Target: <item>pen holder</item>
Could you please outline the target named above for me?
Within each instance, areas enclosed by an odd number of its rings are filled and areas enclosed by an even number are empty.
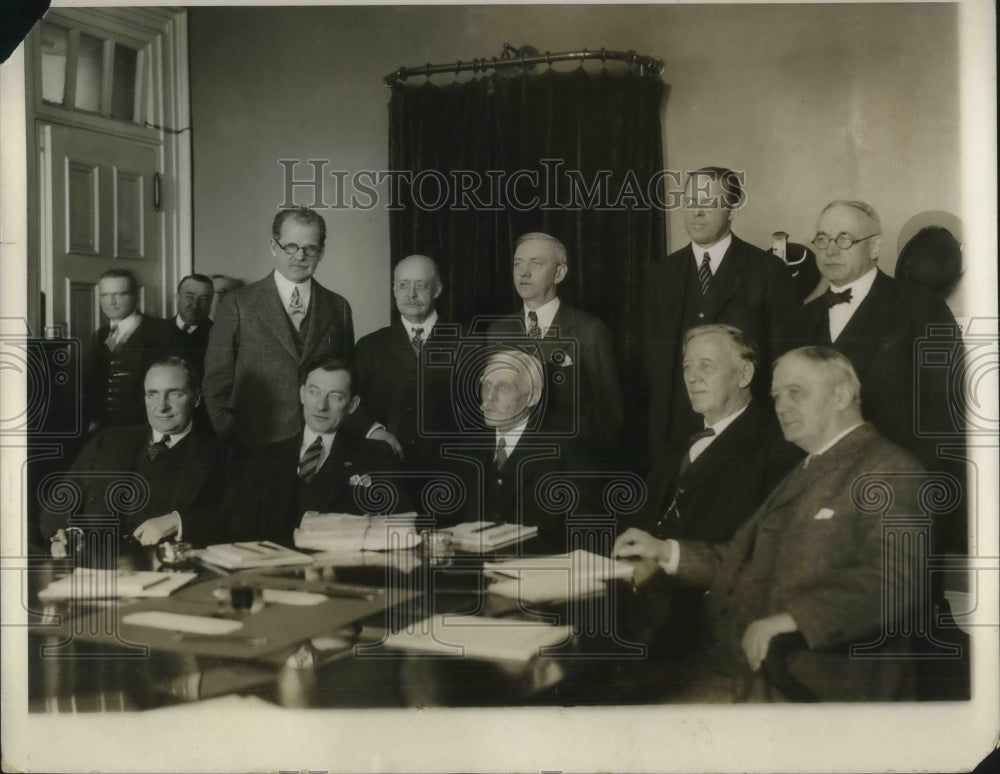
[[[251,614],[256,613],[263,609],[265,605],[261,589],[257,584],[236,582],[228,587],[228,601],[233,611],[240,614]]]

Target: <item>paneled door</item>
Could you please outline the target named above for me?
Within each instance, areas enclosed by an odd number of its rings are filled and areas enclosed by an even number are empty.
[[[42,176],[46,212],[51,214],[44,227],[51,252],[52,321],[57,325],[66,324],[68,335],[86,340],[101,322],[96,283],[102,272],[110,268],[130,269],[139,281],[139,308],[159,316],[163,279],[161,216],[155,209],[157,149],[147,144],[94,131],[54,124],[41,124],[40,128],[44,165]]]

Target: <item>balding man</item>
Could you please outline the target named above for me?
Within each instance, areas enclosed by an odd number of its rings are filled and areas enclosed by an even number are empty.
[[[566,248],[560,240],[548,234],[533,232],[521,236],[517,241],[513,261],[513,278],[516,290],[523,301],[522,310],[494,323],[489,330],[490,337],[502,339],[523,335],[538,342],[545,369],[549,403],[547,421],[554,432],[573,433],[579,444],[596,455],[612,456],[620,441],[624,412],[611,333],[601,320],[560,300],[557,287],[566,277],[569,271]]]
[[[927,469],[939,468],[935,437],[918,437],[919,429],[947,428],[953,423],[949,415],[948,368],[928,367],[918,361],[916,342],[929,336],[934,325],[937,332],[957,331],[957,323],[943,300],[934,293],[894,280],[877,268],[882,245],[880,217],[870,205],[855,201],[833,201],[820,214],[813,243],[816,249],[818,268],[831,287],[805,307],[812,337],[818,343],[831,344],[850,358],[863,384],[861,400],[865,416],[880,432],[915,455]],[[947,336],[938,341],[958,343],[954,337]]]
[[[784,437],[810,455],[781,481],[731,541],[723,545],[691,541],[659,540],[635,529],[621,534],[614,549],[617,556],[655,560],[680,582],[710,590],[707,601],[710,632],[707,640],[710,654],[707,673],[692,679],[692,700],[785,699],[781,685],[766,686],[756,678],[775,635],[799,632],[807,649],[805,657],[789,659],[789,672],[819,698],[834,700],[891,700],[903,697],[910,663],[904,659],[851,659],[847,646],[877,641],[884,626],[896,630],[896,616],[913,614],[901,606],[885,607],[884,600],[906,599],[912,573],[909,542],[902,539],[891,545],[885,539],[885,515],[920,513],[921,466],[913,456],[884,438],[861,417],[860,384],[849,359],[831,348],[805,347],[790,351],[775,362],[771,391]],[[887,514],[873,513],[880,499],[854,490],[868,480],[886,504]],[[885,565],[891,549],[899,552],[896,563]]]
[[[420,351],[428,341],[439,342],[442,328],[435,305],[443,287],[435,261],[425,255],[411,255],[401,260],[394,268],[392,288],[400,320],[363,337],[358,343],[355,364],[359,381],[357,393],[360,397],[359,417],[351,421],[351,429],[367,433],[373,420],[382,424],[397,440],[408,463],[428,461],[436,457],[439,434],[453,426],[450,385],[442,382],[440,370],[422,368]]]

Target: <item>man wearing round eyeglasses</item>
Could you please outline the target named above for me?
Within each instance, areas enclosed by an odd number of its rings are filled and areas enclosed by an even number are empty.
[[[812,334],[817,343],[831,344],[850,358],[863,384],[862,401],[864,414],[883,434],[915,455],[928,470],[940,469],[935,440],[926,431],[941,431],[949,426],[948,367],[931,367],[917,358],[919,343],[933,333],[928,326],[946,326],[935,331],[935,340],[946,348],[958,346],[958,329],[954,318],[942,299],[926,290],[894,280],[877,267],[882,245],[880,218],[874,208],[864,202],[840,200],[829,203],[820,213],[814,240],[819,271],[830,284],[828,290],[805,306]],[[936,337],[938,332],[953,330],[953,336]]]
[[[276,269],[267,277],[224,296],[217,310],[205,362],[204,393],[211,421],[220,437],[251,446],[283,440],[301,431],[302,418],[298,397],[298,369],[305,361],[322,356],[348,357],[353,353],[354,335],[351,307],[346,299],[317,283],[313,276],[325,252],[326,226],[322,217],[310,208],[292,208],[279,211],[273,221],[270,248]]]

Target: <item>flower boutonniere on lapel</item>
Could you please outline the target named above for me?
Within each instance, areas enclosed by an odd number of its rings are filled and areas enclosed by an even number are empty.
[[[349,485],[352,486],[370,487],[372,483],[370,476],[355,474],[350,477],[349,481]]]

